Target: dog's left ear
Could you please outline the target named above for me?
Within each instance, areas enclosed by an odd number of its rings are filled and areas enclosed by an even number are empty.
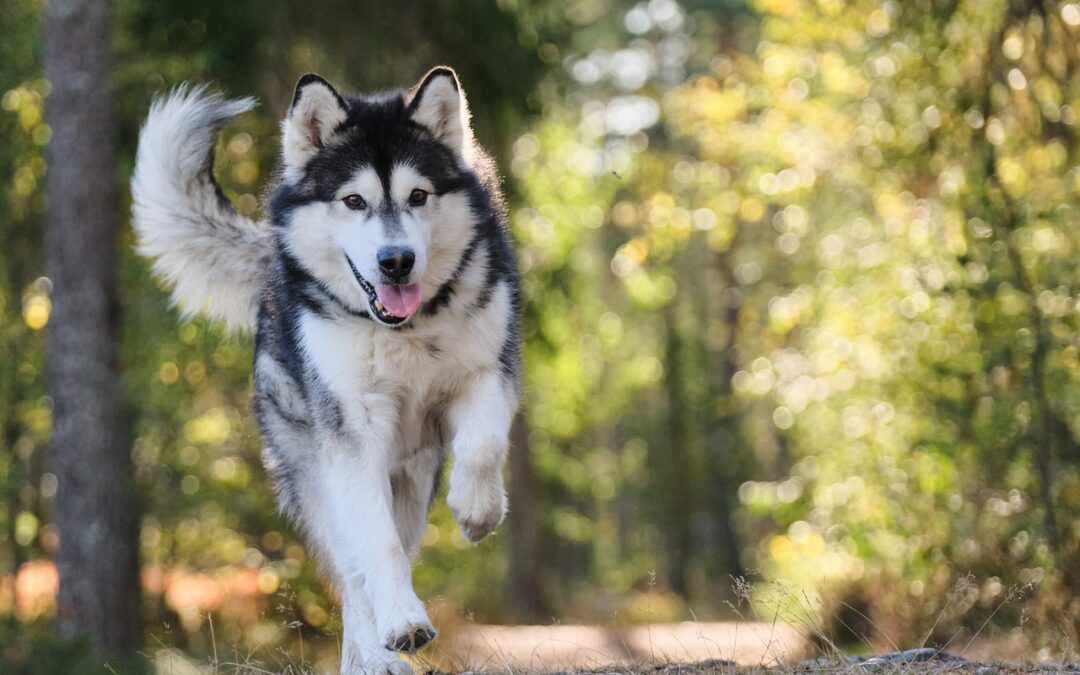
[[[469,163],[472,145],[472,134],[469,122],[470,117],[466,100],[455,72],[449,67],[439,66],[428,72],[410,93],[407,100],[407,105],[413,120],[426,128],[441,142],[448,146]]]

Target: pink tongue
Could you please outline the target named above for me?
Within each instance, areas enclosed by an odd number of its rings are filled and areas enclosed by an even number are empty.
[[[401,318],[410,316],[417,311],[421,303],[421,289],[420,284],[415,283],[402,286],[375,284],[376,295],[388,313]]]

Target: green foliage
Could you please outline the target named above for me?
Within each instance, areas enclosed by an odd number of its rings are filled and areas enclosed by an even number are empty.
[[[611,590],[642,584],[644,576],[629,560],[663,561],[667,582],[693,599],[716,598],[717,574],[748,569],[796,584],[826,616],[845,601],[864,608],[879,635],[943,638],[958,624],[978,625],[987,615],[1016,626],[1022,589],[1035,589],[1027,609],[1066,635],[1074,635],[1079,558],[1075,392],[1075,228],[1078,191],[1076,4],[1031,7],[1002,3],[758,2],[759,28],[728,36],[715,14],[694,13],[692,34],[642,21],[641,35],[615,55],[597,49],[567,62],[581,86],[562,116],[550,114],[516,144],[513,168],[528,206],[516,213],[531,302],[530,381],[544,384],[528,409],[537,460],[555,482],[550,513],[582,526],[553,536],[585,542]],[[686,78],[666,78],[660,68],[630,82],[620,67],[638,57],[659,64],[673,39],[689,40]],[[635,458],[643,451],[648,470],[636,480],[605,456]],[[595,500],[602,477],[615,477],[618,499]],[[741,557],[724,555],[738,542],[749,545]],[[946,606],[959,584],[966,600]]]

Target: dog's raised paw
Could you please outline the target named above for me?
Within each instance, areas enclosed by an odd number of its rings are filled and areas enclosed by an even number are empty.
[[[463,534],[470,543],[476,544],[494,531],[502,519],[502,513],[498,513],[495,517],[479,521],[466,519],[461,521],[460,524]]]
[[[414,653],[433,640],[436,636],[436,631],[431,626],[410,626],[405,632],[392,636],[386,644],[387,649],[398,652],[409,653]]]
[[[506,499],[501,476],[496,467],[489,471],[477,471],[457,467],[451,476],[450,489],[447,500],[456,521],[460,524],[463,534],[471,543],[475,544],[494,531],[506,513]]]

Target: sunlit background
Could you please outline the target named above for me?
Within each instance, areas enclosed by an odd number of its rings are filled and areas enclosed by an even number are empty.
[[[786,618],[811,638],[856,649],[1008,640],[1013,654],[1041,660],[1076,653],[1080,617],[1080,3],[1009,0],[686,0],[513,0],[429,3],[230,0],[115,0],[115,99],[123,185],[130,175],[136,132],[153,96],[189,79],[264,102],[223,132],[216,172],[240,212],[257,215],[278,156],[277,124],[298,76],[313,69],[344,89],[367,91],[410,84],[437,62],[456,67],[469,97],[478,137],[499,158],[526,292],[527,396],[511,462],[512,514],[496,536],[470,549],[438,500],[414,576],[438,623],[634,623]],[[134,252],[129,227],[121,241],[125,398],[141,509],[143,613],[147,651],[169,645],[199,659],[217,647],[297,650],[334,637],[341,621],[296,533],[275,513],[248,404],[252,344],[199,320],[183,322]],[[28,637],[47,634],[57,579],[49,557],[59,541],[49,513],[58,484],[46,461],[51,412],[41,370],[51,282],[41,276],[48,82],[42,76],[41,0],[3,0],[0,19],[0,662],[29,663]]]

